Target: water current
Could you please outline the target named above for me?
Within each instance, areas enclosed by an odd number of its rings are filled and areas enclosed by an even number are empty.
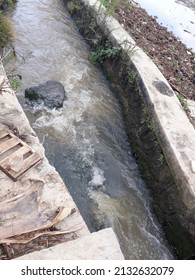
[[[151,210],[151,199],[134,160],[124,127],[121,109],[116,97],[109,87],[108,83],[100,71],[91,64],[88,58],[89,48],[79,34],[74,23],[66,10],[62,0],[18,0],[16,8],[11,14],[15,35],[14,47],[19,56],[14,66],[22,77],[22,87],[18,93],[18,97],[29,119],[45,148],[48,159],[60,174],[68,188],[90,230],[93,231],[112,226],[116,234],[126,259],[170,259],[174,258],[167,243],[162,230]],[[24,89],[52,79],[57,80],[64,84],[68,98],[60,110],[49,110],[43,106],[31,107],[25,103],[24,94]]]

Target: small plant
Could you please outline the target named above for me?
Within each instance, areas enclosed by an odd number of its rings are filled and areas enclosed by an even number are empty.
[[[124,46],[121,49],[121,57],[124,63],[127,67],[130,67],[132,64],[131,60],[133,55],[137,52],[137,49],[135,45],[129,44],[129,42],[125,40],[126,41],[123,41],[121,45]]]
[[[130,70],[129,72],[128,70],[127,76],[128,74],[128,78],[131,84],[134,84],[136,80],[137,74],[135,71]]]
[[[73,14],[77,11],[81,9],[80,8],[79,5],[75,4],[73,1],[69,1],[71,2],[68,2],[67,6],[68,10],[71,14]]]
[[[161,152],[159,159],[160,163],[163,165],[165,162],[165,158],[163,154]]]
[[[9,81],[12,88],[12,89],[16,91],[20,89],[21,85],[21,81],[20,83],[21,77],[19,75],[15,75],[11,77],[9,75],[8,77]]]
[[[183,104],[184,100],[184,97],[182,95],[178,95],[178,98],[181,104]]]
[[[109,1],[107,0],[100,0],[100,6],[102,6],[102,5],[106,7],[106,9],[109,5]]]
[[[183,96],[181,95],[179,95],[177,96],[184,110],[187,111],[188,107],[187,109],[187,106],[186,102]]]
[[[2,62],[4,66],[5,71],[6,71],[9,82],[7,80],[3,80],[2,84],[0,86],[0,93],[8,91],[8,90],[11,84],[12,89],[16,91],[21,87],[21,83],[22,77],[21,75],[17,73],[17,68],[21,65],[25,64],[27,60],[31,57],[32,53],[31,51],[26,51],[25,53],[21,54],[17,52],[14,48],[15,47],[11,47],[4,55],[0,60],[0,62]],[[17,67],[16,64],[13,68],[13,61],[14,59],[16,63],[17,61]]]
[[[117,56],[120,50],[121,49],[117,47],[113,47],[110,43],[111,42],[106,41],[105,45],[97,49],[96,51],[92,51],[89,56],[90,61],[95,64],[100,64],[107,58],[112,58]]]
[[[106,8],[109,15],[113,15],[115,11],[119,6],[121,2],[121,0],[100,0],[100,8],[102,5]]]
[[[151,131],[155,133],[155,126],[147,112],[145,108],[143,111],[143,114],[142,118],[141,123],[146,125]]]
[[[21,87],[21,81],[20,83],[21,77],[20,75],[13,75],[12,77],[8,76],[8,81],[7,79],[3,79],[3,80],[0,85],[0,95],[2,95],[4,93],[9,92],[10,88],[10,84],[12,88],[12,89],[16,91]]]

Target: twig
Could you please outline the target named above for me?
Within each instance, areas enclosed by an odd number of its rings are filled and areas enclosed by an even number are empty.
[[[11,259],[12,257],[12,255],[10,247],[6,244],[2,244],[4,250],[8,258]]]
[[[1,63],[13,50],[14,49],[10,49],[0,60]]]
[[[74,233],[72,234],[76,233],[74,232],[80,230],[83,226],[84,225],[80,224],[76,226],[78,227],[72,227],[68,229],[54,232],[52,231],[43,232],[35,235],[35,236],[32,237],[27,239],[2,239],[0,240],[0,244],[15,244],[13,243],[22,244],[26,244],[35,239],[41,236],[53,236],[58,235]]]

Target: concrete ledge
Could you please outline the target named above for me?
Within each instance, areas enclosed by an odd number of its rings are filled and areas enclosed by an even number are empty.
[[[118,22],[113,17],[106,14],[106,9],[101,5],[99,0],[81,0],[87,8],[91,11],[103,33],[114,45],[121,46],[123,50],[127,51],[132,62],[138,74],[138,83],[142,91],[144,100],[150,111],[156,130],[156,134],[160,143],[168,164],[178,188],[182,199],[187,209],[195,211],[195,174],[192,167],[195,161],[195,131],[174,92],[165,78],[154,63],[152,61],[140,48],[136,46],[135,42]]]
[[[19,260],[123,260],[124,258],[122,254],[115,235],[112,229],[106,229],[99,231],[75,240],[65,243],[57,245],[41,251],[28,254],[16,259]]]
[[[19,136],[25,136],[25,140],[32,149],[44,157],[43,158],[42,162],[31,168],[26,172],[15,182],[4,173],[5,172],[0,171],[0,202],[14,198],[18,195],[26,194],[25,193],[34,190],[40,194],[33,200],[36,200],[37,210],[38,215],[35,219],[31,221],[34,225],[38,224],[42,225],[42,222],[38,221],[41,216],[51,220],[53,216],[60,207],[65,208],[69,213],[66,218],[56,225],[60,230],[65,231],[72,228],[74,232],[70,233],[67,237],[73,235],[78,237],[86,235],[90,233],[71,196],[60,176],[56,171],[55,168],[50,165],[44,153],[44,149],[35,133],[31,127],[27,118],[23,111],[23,110],[19,103],[13,90],[11,89],[2,65],[0,63],[0,84],[4,83],[3,91],[0,92],[0,129],[5,129],[10,132],[18,131]],[[23,206],[20,210],[15,209],[16,214],[18,210],[18,215],[16,216],[12,225],[13,237],[16,227],[18,231],[17,221],[22,222],[20,219],[20,213],[25,215],[25,210]],[[74,213],[69,212],[72,209],[74,209]]]

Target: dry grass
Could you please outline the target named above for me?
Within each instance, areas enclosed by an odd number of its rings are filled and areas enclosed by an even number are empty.
[[[1,11],[0,14],[0,48],[2,48],[8,45],[13,39],[13,32],[11,23],[8,18],[5,17],[2,13]]]
[[[0,48],[3,48],[7,46],[13,39],[13,32],[11,23],[7,17],[3,14],[3,12],[6,8],[11,7],[16,3],[16,0],[0,0]]]

